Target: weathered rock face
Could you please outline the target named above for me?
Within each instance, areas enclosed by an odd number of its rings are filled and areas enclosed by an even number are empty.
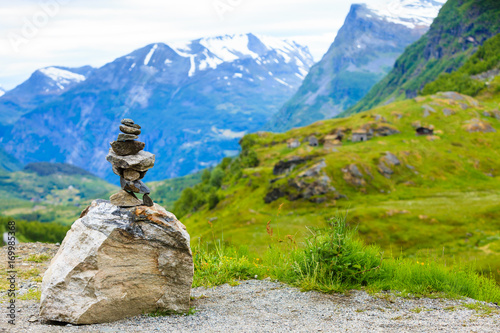
[[[136,155],[120,156],[115,154],[111,147],[107,156],[107,160],[114,165],[121,168],[126,169],[133,169],[137,171],[146,171],[154,166],[155,159],[155,155],[145,151],[139,151]]]
[[[83,212],[81,217],[72,226],[43,278],[40,308],[40,316],[46,320],[79,324],[103,323],[157,310],[188,311],[190,303],[190,292],[193,275],[193,262],[190,247],[190,238],[183,224],[177,220],[175,216],[156,204],[152,207],[142,206],[130,208],[121,208],[103,200],[96,200]]]

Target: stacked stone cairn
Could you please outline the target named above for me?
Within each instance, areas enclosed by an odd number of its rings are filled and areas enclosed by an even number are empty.
[[[121,207],[131,207],[143,205],[152,207],[154,204],[152,200],[149,196],[150,190],[142,181],[147,171],[154,166],[155,159],[155,155],[143,150],[145,146],[144,142],[137,141],[138,137],[141,133],[141,127],[130,119],[123,119],[119,128],[122,133],[119,134],[117,140],[110,143],[111,147],[106,158],[112,165],[113,172],[120,177],[120,183],[122,190],[110,197],[111,204]],[[135,194],[143,194],[142,202]]]

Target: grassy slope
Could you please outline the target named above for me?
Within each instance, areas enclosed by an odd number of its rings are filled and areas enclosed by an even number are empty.
[[[201,177],[201,172],[181,177],[159,181],[151,182],[146,184],[150,187],[153,194],[153,200],[164,207],[168,210],[171,210],[175,201],[178,199],[182,191],[186,188],[192,186],[196,184],[200,181]]]
[[[211,239],[210,221],[216,236],[238,245],[248,245],[251,250],[263,251],[267,243],[266,224],[269,220],[275,231],[282,235],[291,234],[302,240],[305,235],[305,226],[321,226],[339,210],[349,209],[350,223],[355,224],[365,241],[378,244],[386,251],[392,251],[396,254],[403,249],[404,255],[420,255],[427,249],[443,252],[447,257],[458,256],[467,259],[475,258],[484,269],[490,264],[494,271],[500,270],[500,214],[498,189],[500,185],[499,120],[481,115],[484,110],[498,109],[500,98],[497,94],[483,102],[464,96],[461,102],[441,96],[424,97],[398,102],[347,118],[323,121],[281,134],[262,133],[252,134],[256,141],[255,149],[261,162],[258,168],[244,168],[244,175],[237,181],[224,184],[217,194],[224,198],[212,211],[205,205],[200,210],[182,218],[195,243],[198,237]],[[287,181],[323,158],[328,166],[324,170],[339,193],[346,195],[349,199],[335,200],[333,193],[326,195],[326,202],[319,204],[303,200],[292,201],[282,198],[269,204],[264,203],[265,194],[274,186],[286,186]],[[355,143],[345,140],[343,146],[332,152],[321,146],[312,148],[303,144],[297,149],[287,149],[286,140],[292,138],[301,139],[314,133],[320,139],[342,126],[347,133],[369,122],[375,122],[375,115],[382,116],[402,133],[386,137],[376,137],[367,142]],[[293,156],[315,156],[313,160],[271,186],[269,180],[276,178],[272,173],[273,166],[279,161]],[[377,171],[379,160],[388,150],[398,157],[403,165],[393,167],[394,173],[389,180]],[[352,163],[357,164],[367,185],[358,187],[344,180],[342,169]],[[490,124],[498,131],[491,133],[469,133],[464,128],[474,117]],[[433,142],[424,136],[417,137],[413,126],[417,121],[422,125],[434,125],[437,133]],[[424,118],[423,104],[431,106],[437,111]],[[449,116],[443,114],[444,107],[455,113]],[[469,105],[465,111],[460,104]]]
[[[500,2],[493,0],[449,0],[442,8],[438,16],[433,23],[429,31],[420,39],[409,47],[405,51],[398,59],[392,71],[381,81],[372,88],[368,94],[355,105],[343,113],[344,116],[349,115],[370,109],[391,100],[400,100],[405,98],[408,93],[415,94],[422,89],[425,84],[435,80],[441,73],[454,71],[463,64],[479,45],[492,36],[500,32]]]
[[[0,173],[0,193],[1,207],[0,214],[4,216],[10,216],[15,218],[45,222],[57,222],[68,224],[74,221],[79,215],[85,205],[95,198],[108,198],[111,191],[116,191],[116,187],[97,177],[90,175],[71,175],[59,173],[41,176],[34,172],[19,171],[11,173],[5,172]]]

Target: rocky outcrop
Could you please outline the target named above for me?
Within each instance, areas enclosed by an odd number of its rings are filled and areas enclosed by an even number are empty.
[[[397,166],[401,165],[401,164],[398,158],[393,154],[389,152],[385,152],[387,153],[382,157],[379,160],[378,168],[379,172],[387,178],[391,178],[389,177],[394,173],[393,169],[390,168],[393,166]]]
[[[280,161],[276,164],[275,165],[273,169],[273,174],[275,175],[279,175],[290,172],[291,171],[296,167],[301,164],[305,163],[312,158],[308,156],[304,157],[294,156],[287,160],[282,160]]]
[[[342,171],[344,175],[343,177],[346,182],[352,185],[357,186],[362,186],[366,185],[366,182],[363,175],[359,169],[356,164],[350,164],[342,169]]]
[[[496,130],[486,121],[476,118],[470,120],[467,124],[463,126],[466,131],[471,133],[474,132],[481,132],[485,133],[492,132],[496,132]]]
[[[66,236],[43,279],[40,307],[40,316],[45,320],[78,324],[102,323],[157,310],[184,312],[189,311],[190,301],[190,292],[193,276],[193,261],[190,246],[190,238],[183,224],[173,215],[157,204],[151,207],[141,206],[130,208],[121,208],[103,200],[96,200],[82,213],[82,217],[75,221]]]
[[[326,162],[322,160],[299,173],[295,178],[288,179],[287,184],[270,188],[264,199],[265,203],[270,203],[282,197],[286,197],[291,201],[302,199],[306,199],[318,203],[324,202],[327,198],[323,197],[318,197],[337,190],[331,185],[331,179],[321,170],[327,167]],[[337,199],[343,196],[335,192],[335,197]]]

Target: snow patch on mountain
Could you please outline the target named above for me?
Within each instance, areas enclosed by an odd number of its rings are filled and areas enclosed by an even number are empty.
[[[38,70],[43,74],[49,78],[61,89],[65,89],[69,85],[73,83],[78,83],[83,81],[87,78],[85,76],[80,74],[74,73],[70,71],[54,67],[48,67]]]
[[[146,56],[144,60],[144,65],[149,65],[149,63],[155,51],[158,47],[158,44],[154,44],[154,45]]]
[[[173,50],[179,55],[186,58],[190,58],[191,66],[189,72],[189,76],[193,76],[196,70],[202,71],[209,69],[215,69],[220,65],[224,63],[230,63],[239,60],[249,58],[254,59],[259,65],[269,63],[272,61],[263,59],[268,53],[273,51],[287,63],[295,62],[300,73],[306,75],[313,62],[312,57],[307,49],[292,41],[282,40],[278,38],[266,36],[258,36],[250,34],[242,34],[240,35],[229,35],[214,37],[203,38],[185,43],[169,43]],[[279,63],[279,59],[273,59],[274,63]]]
[[[375,14],[380,17],[381,17],[390,22],[403,25],[412,29],[418,26],[430,26],[434,19],[438,14],[440,9],[447,0],[391,0],[385,3],[368,5],[368,8]]]
[[[1,87],[0,88],[0,97],[4,95],[6,91]]]

